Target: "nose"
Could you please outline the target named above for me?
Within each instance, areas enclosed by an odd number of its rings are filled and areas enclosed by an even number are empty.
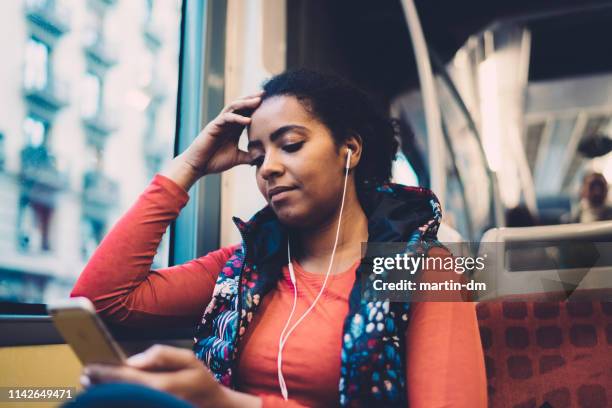
[[[265,157],[263,162],[260,168],[260,175],[264,180],[268,181],[272,178],[280,176],[284,171],[284,166],[274,152],[268,152]]]

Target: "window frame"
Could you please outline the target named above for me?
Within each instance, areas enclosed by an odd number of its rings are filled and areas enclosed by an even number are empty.
[[[175,141],[175,156],[184,151],[197,136],[203,125],[214,118],[224,106],[224,85],[218,85],[216,78],[223,78],[225,66],[225,47],[227,0],[208,1],[184,0],[183,7],[183,18],[181,23],[182,35],[179,80],[179,96],[177,106],[177,137]],[[220,243],[221,187],[221,174],[212,174],[204,177],[193,186],[189,193],[190,199],[175,222],[171,225],[169,265],[181,264],[219,248]]]

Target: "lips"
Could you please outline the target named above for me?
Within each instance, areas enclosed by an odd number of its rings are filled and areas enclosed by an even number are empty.
[[[283,192],[293,190],[295,189],[295,187],[283,186],[278,186],[273,188],[268,191],[268,195],[269,199],[272,199],[272,197]]]

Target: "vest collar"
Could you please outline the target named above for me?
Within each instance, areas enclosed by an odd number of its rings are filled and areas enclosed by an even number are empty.
[[[370,191],[366,196],[367,203],[364,210],[368,219],[369,242],[409,242],[416,232],[422,239],[431,238],[435,240],[441,217],[441,208],[438,200],[434,193],[428,189],[420,187],[411,187],[393,183],[385,183]],[[278,219],[272,208],[268,205],[260,210],[246,222],[237,217],[232,218],[242,236],[249,258],[264,262],[274,257],[285,254],[287,234],[287,229]]]

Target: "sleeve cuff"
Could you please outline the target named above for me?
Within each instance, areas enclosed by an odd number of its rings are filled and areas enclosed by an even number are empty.
[[[189,199],[189,194],[181,187],[172,180],[167,177],[157,173],[154,177],[151,183],[161,187],[165,190],[169,192],[172,196],[180,200],[181,204],[185,205]]]

